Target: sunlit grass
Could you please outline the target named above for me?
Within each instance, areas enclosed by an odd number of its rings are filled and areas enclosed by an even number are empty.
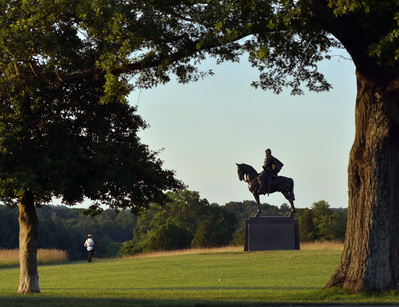
[[[4,268],[0,270],[0,306],[13,306],[147,306],[276,306],[313,305],[394,304],[399,303],[399,292],[383,293],[365,293],[353,294],[337,289],[321,290],[337,267],[342,253],[342,245],[304,244],[300,250],[249,252],[244,252],[242,247],[230,247],[218,249],[199,249],[148,254],[144,257],[109,259],[97,259],[91,263],[82,261],[59,265],[43,265],[39,267],[41,294],[17,295],[19,268]]]
[[[68,262],[68,255],[66,251],[55,249],[38,249],[38,264],[55,264]],[[0,249],[0,267],[9,266],[19,266],[19,249]]]
[[[247,252],[241,250],[213,249],[190,254],[170,254],[156,257],[97,260],[91,263],[83,262],[71,262],[65,265],[39,266],[40,283],[43,296],[60,297],[130,298],[139,299],[165,299],[177,301],[184,299],[197,300],[258,302],[263,301],[301,301],[301,296],[314,295],[314,291],[322,288],[328,280],[338,263],[341,252],[326,250],[318,251],[310,250]],[[18,268],[1,270],[0,297],[14,292],[18,282]]]

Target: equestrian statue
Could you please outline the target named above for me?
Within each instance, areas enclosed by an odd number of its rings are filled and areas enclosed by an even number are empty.
[[[281,176],[277,176],[284,164],[272,155],[270,149],[265,149],[266,157],[264,161],[263,170],[259,175],[252,166],[245,164],[237,164],[236,162],[239,181],[243,180],[248,183],[249,191],[253,194],[257,204],[258,210],[255,216],[258,217],[261,212],[260,205],[260,199],[259,195],[263,195],[277,192],[281,192],[291,205],[291,212],[289,216],[292,217],[295,212],[294,202],[295,198],[294,193],[294,182],[292,178]]]

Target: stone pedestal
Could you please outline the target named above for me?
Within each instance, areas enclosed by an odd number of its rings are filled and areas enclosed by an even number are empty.
[[[296,250],[300,249],[298,220],[291,217],[267,216],[262,217],[254,217],[246,219],[245,228],[245,236],[244,251],[282,250]]]

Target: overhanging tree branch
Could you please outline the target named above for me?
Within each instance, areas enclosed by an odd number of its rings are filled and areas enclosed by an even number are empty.
[[[155,68],[165,64],[168,66],[174,63],[191,58],[192,56],[194,58],[196,54],[218,48],[227,44],[236,42],[252,34],[247,32],[241,34],[235,38],[233,42],[224,40],[217,40],[204,42],[200,40],[187,42],[179,51],[169,54],[161,54],[157,56],[144,57],[142,60],[130,63],[123,66],[113,68],[108,72],[116,76],[121,75],[131,75],[143,70],[151,68]],[[82,79],[104,76],[107,72],[104,68],[94,68],[68,73],[64,73],[56,70],[47,72],[33,74],[29,76],[18,73],[17,77],[25,79],[39,78],[43,77],[44,79],[61,82]]]

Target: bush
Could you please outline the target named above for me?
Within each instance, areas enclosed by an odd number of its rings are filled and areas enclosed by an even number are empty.
[[[188,230],[171,223],[168,223],[163,225],[155,231],[152,237],[151,237],[149,246],[152,251],[168,250],[172,250],[183,249],[189,247],[190,245],[191,238],[190,238]]]
[[[209,218],[200,222],[198,226],[193,240],[191,244],[192,248],[197,248],[201,247],[208,248],[225,246],[230,244],[232,237],[234,223],[232,223],[225,217],[217,216],[213,216]]]

